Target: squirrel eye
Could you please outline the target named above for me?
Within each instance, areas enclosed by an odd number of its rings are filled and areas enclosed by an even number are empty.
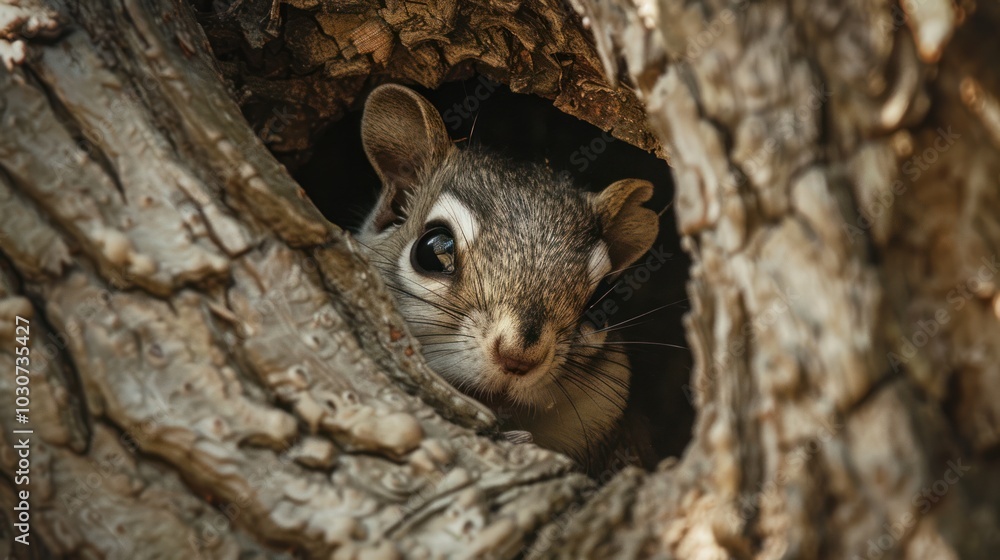
[[[451,231],[445,227],[438,226],[429,228],[417,241],[413,246],[411,253],[411,263],[415,270],[421,273],[434,273],[450,275],[455,272],[455,243]]]

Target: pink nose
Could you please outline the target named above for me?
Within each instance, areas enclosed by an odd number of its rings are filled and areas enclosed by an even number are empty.
[[[503,348],[502,337],[497,337],[493,347],[493,357],[497,364],[506,372],[513,375],[524,375],[540,364],[542,355],[529,355],[519,352],[513,352],[508,348]]]

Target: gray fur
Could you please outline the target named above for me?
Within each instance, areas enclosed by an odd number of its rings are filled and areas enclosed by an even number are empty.
[[[376,88],[366,105],[362,130],[366,151],[384,183],[382,197],[357,236],[397,297],[399,305],[432,368],[459,388],[494,408],[509,430],[529,430],[537,444],[567,453],[586,465],[604,448],[619,421],[628,395],[629,365],[623,350],[603,333],[581,325],[587,301],[594,295],[597,280],[590,269],[592,261],[608,263],[599,275],[613,274],[636,259],[651,246],[658,226],[656,214],[640,206],[651,194],[651,185],[641,181],[621,181],[597,195],[582,193],[544,166],[511,162],[479,150],[458,150],[449,142],[439,115],[425,99],[400,85]],[[424,233],[429,213],[450,196],[468,211],[477,231],[470,243],[463,243],[463,231],[453,231],[458,247],[456,274],[444,279],[422,277],[408,264],[411,246]],[[503,340],[503,353],[542,361],[526,375],[515,375],[498,366],[489,348]],[[412,155],[411,161],[400,161],[404,152]]]

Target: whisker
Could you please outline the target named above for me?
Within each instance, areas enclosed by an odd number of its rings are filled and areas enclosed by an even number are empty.
[[[597,300],[590,304],[585,308],[584,312],[580,314],[580,318],[595,307],[616,288],[619,282],[614,282],[616,283],[611,284]]]
[[[616,391],[614,387],[607,385],[604,386],[613,393],[613,397],[592,382],[596,380],[601,381],[598,377],[590,378],[568,371],[561,378],[572,383],[583,390],[592,401],[599,406],[604,406],[611,405],[620,412],[624,412],[624,406],[618,403],[614,396],[621,398],[625,396],[624,393]],[[606,403],[600,403],[595,399],[595,395],[600,396]]]
[[[597,380],[602,382],[605,386],[614,391],[616,387],[624,392],[622,393],[616,392],[615,394],[619,396],[628,391],[629,387],[628,383],[620,379],[614,377],[594,365],[587,364],[568,357],[567,362],[577,367],[576,371],[566,368],[568,373],[585,373]]]
[[[639,319],[677,304],[688,300],[690,298],[685,298],[675,302],[654,308],[654,309],[647,311],[629,319],[624,320],[614,325],[609,326],[602,329],[595,330],[594,333],[607,332],[611,330],[620,328]]]
[[[584,437],[585,446],[588,451],[591,447],[590,436],[585,423],[583,421],[575,402],[571,399],[565,388],[564,388],[561,383],[559,378],[554,379],[554,384],[563,394],[566,398],[566,401],[570,404],[581,428],[581,431]],[[574,457],[575,459],[579,460],[578,458]]]
[[[621,345],[639,345],[652,346],[667,347],[684,350],[688,350],[689,348],[685,346],[675,344],[658,342],[644,341],[606,341],[602,343],[595,343],[579,344],[579,346],[591,348],[607,350],[614,346]]]

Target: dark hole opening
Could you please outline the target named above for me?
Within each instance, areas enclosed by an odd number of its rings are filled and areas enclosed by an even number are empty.
[[[453,140],[461,147],[474,143],[522,160],[545,161],[557,172],[568,173],[579,187],[596,192],[617,180],[632,177],[649,180],[655,185],[655,196],[646,206],[659,212],[673,200],[674,188],[669,168],[662,160],[553,107],[550,101],[538,97],[512,93],[507,87],[478,76],[462,82],[447,83],[435,91],[414,87],[438,108]],[[648,258],[652,258],[649,266],[643,266],[647,258],[641,258],[622,278],[622,287],[608,296],[614,303],[608,320],[611,325],[623,322],[629,326],[622,331],[634,369],[629,405],[639,412],[638,418],[649,426],[655,459],[680,455],[690,439],[694,416],[688,386],[693,361],[684,336],[682,316],[689,309],[685,287],[690,261],[682,250],[672,209],[662,213],[659,235]],[[313,158],[295,172],[296,178],[329,221],[351,230],[359,225],[376,201],[381,185],[364,153],[360,136],[361,111],[353,111],[331,127],[317,144]]]

